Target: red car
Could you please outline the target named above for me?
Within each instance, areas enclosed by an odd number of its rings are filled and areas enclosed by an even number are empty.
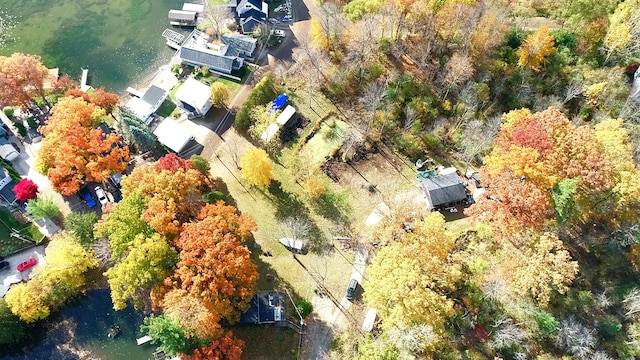
[[[32,258],[29,259],[21,263],[17,266],[17,270],[20,272],[21,272],[30,268],[37,264],[37,259],[32,257]]]

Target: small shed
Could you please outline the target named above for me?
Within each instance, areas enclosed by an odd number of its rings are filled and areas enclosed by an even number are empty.
[[[180,26],[195,26],[197,18],[197,13],[193,11],[175,10],[173,9],[169,11],[168,16],[171,25]]]
[[[176,153],[180,153],[190,141],[194,139],[194,135],[189,129],[170,118],[167,118],[161,122],[155,130],[154,133],[160,142]]]
[[[290,105],[287,105],[287,106],[278,117],[277,116],[276,122],[283,127],[286,126],[290,119],[295,115],[296,111],[294,107]]]
[[[449,174],[432,177],[422,178],[420,181],[420,185],[425,193],[427,200],[428,209],[438,209],[446,206],[450,206],[463,202],[467,197],[466,188],[462,180],[457,173],[449,173]]]
[[[262,134],[261,136],[261,140],[268,143],[277,133],[279,129],[279,128],[278,124],[272,123],[274,124],[270,124]]]
[[[204,11],[204,6],[203,4],[189,3],[184,3],[182,9],[184,11],[194,12],[198,15]]]
[[[176,99],[179,101],[180,106],[190,112],[196,113],[197,115],[204,116],[212,106],[210,99],[210,88],[206,85],[193,78],[189,78],[183,83],[175,94]]]

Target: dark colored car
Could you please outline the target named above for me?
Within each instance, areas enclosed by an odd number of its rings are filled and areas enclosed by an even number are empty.
[[[0,264],[0,270],[3,270],[9,267],[9,262],[5,261],[1,261]]]
[[[89,208],[96,206],[96,201],[90,191],[86,188],[81,188],[79,192],[79,193],[81,197],[85,202]]]
[[[25,261],[21,263],[17,266],[17,270],[20,272],[21,272],[30,268],[36,265],[37,263],[37,259],[32,257]]]
[[[346,293],[346,299],[351,302],[354,300],[356,292],[358,285],[358,283],[356,279],[351,279],[348,287]]]

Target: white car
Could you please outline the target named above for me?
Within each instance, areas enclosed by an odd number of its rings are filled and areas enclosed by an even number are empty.
[[[273,30],[273,34],[278,37],[285,37],[286,34],[284,30],[282,30],[276,29],[278,30]]]
[[[100,186],[96,186],[95,188],[95,192],[98,199],[101,204],[101,205],[105,205],[109,203],[109,199],[107,197],[105,192]]]

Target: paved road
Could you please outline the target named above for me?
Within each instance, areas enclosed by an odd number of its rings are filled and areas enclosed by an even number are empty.
[[[20,252],[6,258],[5,261],[8,261],[10,265],[8,269],[2,270],[0,272],[0,298],[3,298],[11,285],[28,279],[32,272],[35,268],[44,266],[45,262],[45,255],[44,246],[36,246]],[[16,268],[20,263],[32,257],[35,257],[38,262],[35,266],[22,272],[18,272]]]

